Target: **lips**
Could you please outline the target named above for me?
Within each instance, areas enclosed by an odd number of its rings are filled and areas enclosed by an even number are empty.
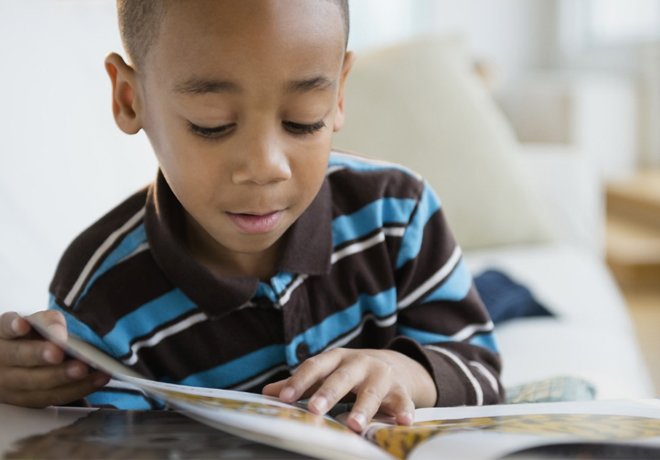
[[[227,212],[228,217],[239,230],[245,233],[254,234],[267,233],[275,229],[283,214],[283,211],[276,211],[262,214],[240,213],[235,213]]]

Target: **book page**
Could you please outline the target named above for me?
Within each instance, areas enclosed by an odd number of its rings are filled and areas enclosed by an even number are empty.
[[[416,422],[410,427],[406,427],[375,423],[368,428],[367,437],[397,458],[420,460],[431,458],[501,458],[510,454],[541,446],[559,445],[572,446],[572,452],[594,452],[598,446],[625,446],[629,449],[642,446],[656,458],[660,453],[660,400],[644,400],[640,401],[596,401],[563,403],[525,404],[471,407],[417,409]]]
[[[43,337],[53,342],[70,355],[122,381],[132,385],[194,419],[227,432],[247,439],[322,458],[371,459],[391,459],[392,457],[331,417],[313,414],[300,404],[287,404],[272,397],[236,391],[195,387],[158,382],[146,379],[90,344],[70,334],[65,342],[50,334],[44,324],[32,318],[26,318]]]

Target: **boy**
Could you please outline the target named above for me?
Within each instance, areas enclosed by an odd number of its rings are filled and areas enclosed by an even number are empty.
[[[500,399],[499,360],[492,337],[493,326],[473,286],[459,250],[447,228],[435,195],[418,177],[401,168],[331,152],[331,136],[344,122],[343,88],[354,57],[347,51],[348,11],[346,0],[226,0],[168,1],[118,0],[120,30],[132,64],[113,53],[105,61],[111,81],[113,114],[120,129],[129,134],[145,129],[161,168],[154,183],[125,201],[78,237],[64,254],[51,285],[51,312],[41,312],[62,335],[69,329],[147,377],[184,384],[260,391],[289,402],[308,397],[310,410],[323,414],[346,396],[356,398],[347,424],[359,432],[378,410],[393,415],[398,423],[410,424],[415,406],[497,403]],[[31,335],[29,325],[11,313],[0,317],[0,401],[29,406],[70,403],[84,397],[87,404],[149,409],[152,402],[73,360],[65,361],[60,349]]]

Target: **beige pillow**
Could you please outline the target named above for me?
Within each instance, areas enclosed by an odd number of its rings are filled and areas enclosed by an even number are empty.
[[[345,106],[347,114],[346,126],[335,136],[334,147],[402,164],[422,174],[438,193],[450,224],[460,244],[466,248],[550,241],[552,232],[541,205],[526,174],[518,145],[508,124],[479,80],[472,73],[469,58],[459,37],[427,37],[358,56],[347,84]]]

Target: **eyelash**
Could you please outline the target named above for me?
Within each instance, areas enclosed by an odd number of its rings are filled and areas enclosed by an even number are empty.
[[[293,134],[298,135],[306,135],[313,134],[318,131],[322,129],[326,126],[323,120],[312,124],[301,124],[293,122],[287,121],[283,122],[283,124],[287,130]]]
[[[235,123],[209,128],[196,125],[188,121],[189,128],[193,133],[207,139],[218,139],[228,134],[236,125]],[[284,121],[282,124],[291,134],[299,136],[311,135],[322,129],[326,126],[324,121],[322,120],[312,124],[302,124],[289,121]]]
[[[202,137],[210,139],[214,139],[222,137],[228,133],[236,124],[221,125],[223,126],[209,128],[196,125],[188,121],[189,128],[193,133]]]

